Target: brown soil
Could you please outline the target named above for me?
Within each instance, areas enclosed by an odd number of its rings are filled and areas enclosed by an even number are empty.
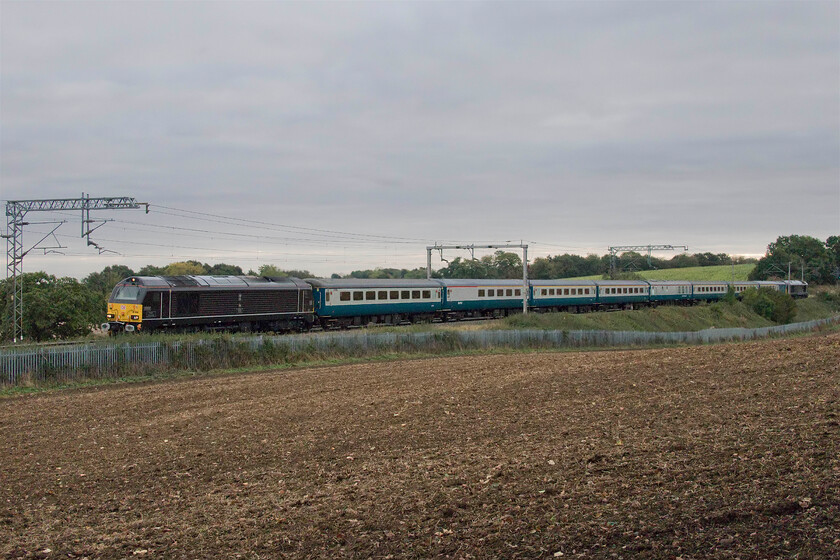
[[[449,557],[454,558],[829,558],[840,552],[840,334],[744,344],[640,351],[523,354],[431,359],[213,377],[52,393],[0,400],[0,554],[10,557],[103,558]]]

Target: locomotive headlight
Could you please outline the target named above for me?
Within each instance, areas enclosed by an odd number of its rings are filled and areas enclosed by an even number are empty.
[[[112,313],[108,313],[106,316],[106,318],[110,319],[114,319],[115,317],[116,316]]]
[[[138,321],[139,321],[139,316],[137,315],[131,315],[131,320]]]

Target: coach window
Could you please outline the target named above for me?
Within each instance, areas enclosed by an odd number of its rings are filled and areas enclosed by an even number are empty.
[[[485,290],[483,289],[479,289],[478,292],[478,297],[485,297]]]
[[[379,291],[378,294],[378,299],[381,300],[387,300],[388,298],[388,292],[386,291]]]
[[[421,296],[420,290],[413,290],[411,294],[412,299],[420,299],[420,294]]]
[[[495,290],[491,289],[489,289],[488,292],[488,297],[494,297],[495,295]]]
[[[390,291],[390,298],[391,300],[395,300],[399,299],[399,291]]]
[[[511,289],[507,289],[506,292],[506,296],[512,296],[513,294],[513,290]]]
[[[515,295],[517,296],[521,296],[521,289],[516,289],[515,291]]]
[[[356,301],[362,301],[364,296],[363,292],[359,291],[354,291],[353,294],[353,300]]]
[[[367,293],[366,291],[365,298],[367,300],[375,300],[376,298],[376,292],[374,291],[368,291]]]
[[[429,290],[424,290],[422,293],[423,300],[424,299],[431,299],[431,291]]]
[[[546,289],[541,289],[540,295],[545,296],[547,295],[547,291]],[[550,293],[553,291],[549,290],[548,292]]]
[[[342,291],[341,293],[340,291],[340,301],[350,301],[351,299],[350,292],[346,291]]]
[[[410,299],[410,291],[406,290],[402,290],[404,291],[401,291],[401,299]]]
[[[330,302],[330,291],[325,291],[325,298],[326,302]]]

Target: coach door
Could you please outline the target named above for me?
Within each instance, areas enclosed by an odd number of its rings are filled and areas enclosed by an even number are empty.
[[[171,317],[171,291],[163,291],[161,299],[161,318],[167,318]]]

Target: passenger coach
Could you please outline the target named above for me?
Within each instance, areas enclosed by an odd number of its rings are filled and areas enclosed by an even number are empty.
[[[443,307],[443,318],[447,320],[464,318],[506,316],[514,310],[521,310],[523,306],[523,283],[521,280],[452,279],[451,279],[436,280],[445,288],[446,295]],[[528,297],[527,292],[524,297]]]
[[[597,286],[595,281],[587,280],[531,280],[531,306],[538,310],[549,311],[567,310],[576,311],[586,311],[597,303]]]
[[[444,296],[440,282],[433,280],[389,279],[306,279],[312,288],[315,310],[322,327],[326,328],[375,323],[398,324],[402,322],[431,321],[440,310]]]

